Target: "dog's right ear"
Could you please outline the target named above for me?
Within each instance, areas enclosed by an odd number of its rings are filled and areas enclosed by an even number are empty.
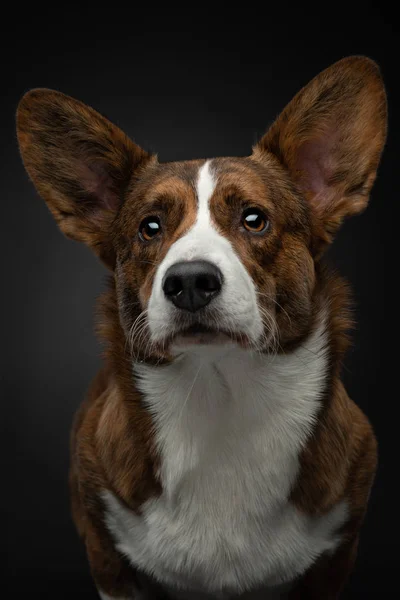
[[[109,267],[113,268],[115,259],[111,241],[111,226],[128,186],[150,162],[156,162],[156,157],[149,154],[136,145],[117,127],[93,109],[74,99],[59,92],[45,89],[34,89],[24,95],[19,104],[17,112],[17,135],[23,161],[26,169],[36,188],[45,201],[65,235],[88,244]]]

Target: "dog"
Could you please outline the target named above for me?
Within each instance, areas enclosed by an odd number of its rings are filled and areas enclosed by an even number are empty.
[[[326,265],[323,256],[343,220],[365,210],[385,143],[387,124],[386,94],[379,67],[369,58],[353,55],[333,64],[301,89],[247,156],[160,163],[97,111],[57,91],[35,88],[24,95],[17,108],[17,133],[22,160],[29,175],[66,237],[85,242],[112,272],[108,289],[100,301],[99,334],[105,345],[104,362],[75,418],[71,441],[70,489],[73,520],[86,548],[91,573],[102,600],[232,598],[338,599],[355,564],[358,542],[377,466],[377,443],[372,426],[360,409],[349,398],[339,377],[352,323],[350,294],[346,282]]]

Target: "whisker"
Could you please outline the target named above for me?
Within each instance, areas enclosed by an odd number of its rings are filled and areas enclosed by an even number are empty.
[[[158,266],[159,263],[155,262],[156,261],[142,260],[137,260],[136,258],[135,263],[148,264],[155,266]]]
[[[290,327],[292,327],[292,321],[290,316],[288,313],[278,301],[272,296],[263,292],[256,291],[257,295],[265,297],[271,301],[282,310],[282,311],[286,316],[290,324]]]
[[[127,342],[131,343],[132,339],[135,334],[135,329],[137,328],[140,323],[141,319],[143,319],[147,313],[147,309],[144,309],[138,316],[133,323],[128,333],[127,338]]]

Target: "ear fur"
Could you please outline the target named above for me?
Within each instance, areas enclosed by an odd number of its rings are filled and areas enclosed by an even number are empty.
[[[292,179],[309,202],[318,222],[323,245],[330,242],[344,218],[362,212],[367,204],[386,138],[387,118],[386,94],[379,69],[375,62],[365,57],[352,56],[341,60],[319,74],[293,98],[253,150],[253,157],[261,161],[266,153],[272,153],[288,171]]]
[[[74,99],[59,92],[46,89],[33,89],[23,96],[17,110],[17,134],[21,155],[26,169],[37,190],[46,202],[63,233],[69,237],[87,243],[108,266],[112,268],[115,260],[110,237],[110,227],[123,200],[125,191],[133,178],[139,174],[155,158],[136,145],[117,127],[93,109]]]

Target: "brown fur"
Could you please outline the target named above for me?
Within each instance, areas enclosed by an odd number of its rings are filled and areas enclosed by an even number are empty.
[[[20,102],[17,114],[17,127],[18,139],[25,166],[37,190],[45,199],[61,230],[69,237],[87,243],[109,267],[114,265],[114,256],[109,226],[115,213],[122,201],[127,187],[143,168],[155,159],[136,145],[120,130],[97,112],[78,101],[58,92],[44,89],[34,89],[27,93]]]
[[[299,581],[292,598],[337,598],[351,570],[377,464],[376,442],[371,425],[357,406],[349,400],[339,378],[351,324],[347,285],[324,268],[320,257],[343,219],[365,209],[386,135],[386,98],[377,66],[368,59],[353,56],[330,67],[299,92],[247,158],[220,158],[213,161],[218,183],[210,205],[215,226],[229,239],[257,287],[260,306],[275,318],[278,330],[276,351],[290,354],[311,332],[322,307],[328,312],[329,369],[323,404],[315,429],[300,457],[301,468],[290,499],[300,511],[313,515],[324,514],[344,498],[351,512],[343,531],[343,542],[332,558],[322,557]],[[61,93],[35,89],[22,98],[17,117],[19,143],[26,168],[64,233],[87,243],[114,272],[107,292],[100,303],[99,332],[105,346],[105,363],[75,419],[71,443],[72,456],[70,477],[73,516],[79,533],[85,541],[93,576],[98,586],[111,596],[127,596],[132,588],[139,589],[141,577],[115,549],[104,524],[101,490],[110,489],[133,511],[139,512],[144,501],[161,493],[159,474],[160,457],[155,447],[152,417],[145,408],[132,375],[132,357],[159,364],[170,360],[168,349],[150,345],[145,319],[140,334],[131,339],[132,328],[148,304],[155,271],[173,243],[193,225],[196,213],[195,178],[202,160],[160,165],[156,158],[143,151],[100,114]],[[259,207],[271,222],[267,234],[249,235],[240,222],[245,207]],[[147,243],[141,243],[138,232],[142,219],[157,215],[163,232]],[[160,589],[152,590],[153,597],[161,597]]]

